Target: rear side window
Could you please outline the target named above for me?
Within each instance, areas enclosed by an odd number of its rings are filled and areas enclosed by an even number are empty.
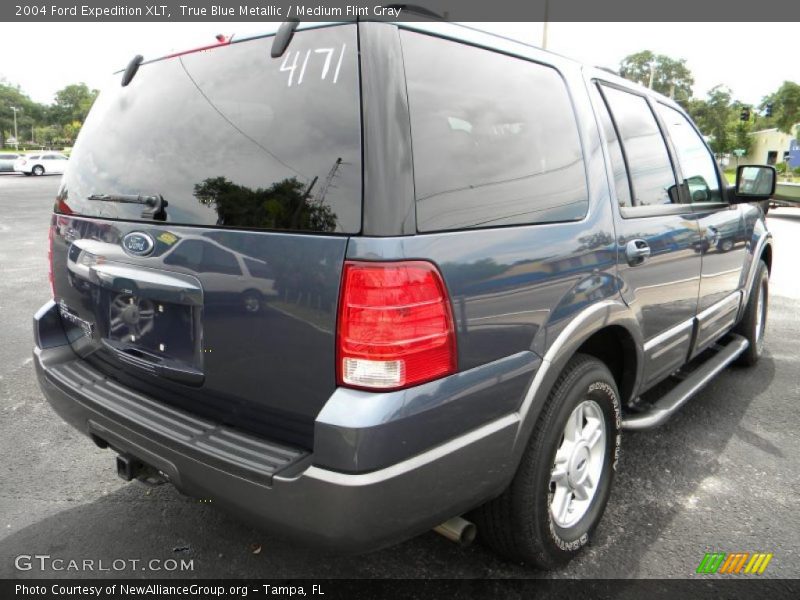
[[[597,107],[598,120],[605,136],[610,161],[612,166],[614,183],[619,205],[625,207],[631,207],[631,193],[627,170],[619,139],[606,105],[602,100],[596,87],[592,87],[590,92]]]
[[[404,30],[401,35],[409,96],[418,230],[431,231],[575,220],[583,218],[589,208],[583,157],[573,109],[564,81],[555,69],[525,60]]]
[[[654,115],[644,97],[606,86],[601,86],[616,126],[628,164],[635,206],[667,204],[671,203],[676,195],[676,184],[674,174],[666,145]]]
[[[100,95],[86,122],[69,161],[61,196],[74,214],[115,219],[141,220],[141,205],[88,200],[89,195],[162,195],[167,202],[166,221],[179,224],[355,234],[361,227],[361,136],[356,24],[348,24],[296,32],[283,56],[274,60],[270,55],[273,37],[259,38],[144,64],[127,87],[121,87],[118,79]]]
[[[656,105],[676,150],[681,172],[688,189],[692,202],[721,202],[721,197],[718,175],[714,159],[700,136],[684,115],[672,108],[660,103]]]

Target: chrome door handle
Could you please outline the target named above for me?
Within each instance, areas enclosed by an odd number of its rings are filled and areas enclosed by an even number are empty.
[[[644,262],[645,258],[649,257],[651,253],[651,249],[645,240],[641,239],[630,240],[626,245],[626,249],[625,252],[628,264],[632,266],[635,266]]]

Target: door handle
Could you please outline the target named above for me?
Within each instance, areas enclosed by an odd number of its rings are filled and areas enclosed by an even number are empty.
[[[635,266],[644,262],[645,258],[649,257],[651,253],[651,249],[645,240],[641,239],[635,239],[629,241],[626,245],[625,252],[628,264],[631,266]]]

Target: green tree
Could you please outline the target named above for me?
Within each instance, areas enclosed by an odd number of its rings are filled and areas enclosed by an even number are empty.
[[[77,137],[82,125],[82,123],[78,121],[73,121],[72,123],[68,123],[61,128],[61,134],[64,139],[69,143],[73,143]]]
[[[653,79],[652,89],[674,99],[685,107],[692,96],[692,88],[694,81],[690,70],[686,65],[686,59],[674,59],[665,55],[656,55],[648,49],[625,57],[621,62],[619,72],[622,77],[639,83],[645,87],[649,87],[651,75]]]
[[[6,140],[14,135],[14,112],[11,107],[18,108],[16,117],[18,134],[20,139],[26,139],[26,132],[29,138],[32,125],[41,120],[45,107],[33,101],[17,87],[4,80],[0,80],[0,147],[5,147]]]
[[[55,100],[49,111],[48,117],[49,123],[65,127],[75,122],[83,123],[99,92],[88,88],[85,83],[68,85],[56,93]]]
[[[45,125],[43,126],[35,126],[33,132],[34,136],[33,141],[37,144],[48,146],[52,146],[59,136],[57,127],[53,125]]]
[[[773,113],[771,121],[779,130],[789,134],[793,133],[792,129],[796,124],[800,123],[800,84],[788,81],[784,81],[780,88],[775,92],[763,98],[759,107],[762,111],[766,110],[767,105],[771,104]]]
[[[690,104],[691,108],[690,113],[702,133],[710,138],[709,143],[712,150],[718,157],[729,152],[736,147],[735,143],[737,139],[736,124],[739,116],[732,99],[731,90],[724,86],[718,85],[711,89],[708,93],[706,100],[702,101],[693,100]]]
[[[734,125],[734,133],[732,142],[732,149],[743,149],[745,155],[749,154],[754,140],[750,134],[752,131],[752,126],[750,122],[745,123],[740,121]]]

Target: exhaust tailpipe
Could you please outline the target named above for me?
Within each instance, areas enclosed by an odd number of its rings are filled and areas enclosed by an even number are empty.
[[[436,527],[432,530],[451,541],[458,544],[463,547],[469,546],[475,539],[477,531],[475,524],[459,516],[452,518]]]

